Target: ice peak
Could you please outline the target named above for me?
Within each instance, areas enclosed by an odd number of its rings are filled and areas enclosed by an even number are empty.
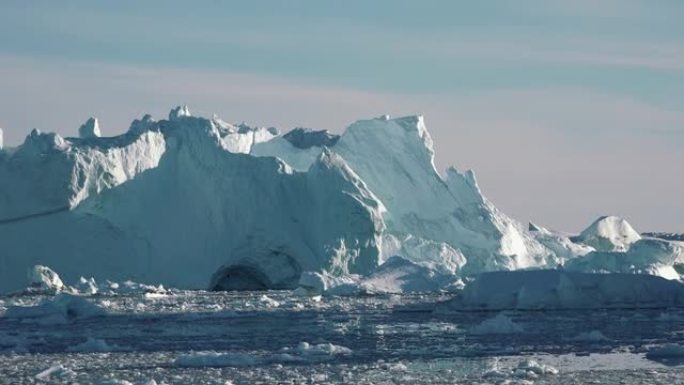
[[[528,225],[528,231],[533,232],[535,232],[545,234],[549,233],[549,231],[545,228],[536,224],[533,222],[529,222]]]
[[[101,135],[98,119],[91,116],[84,124],[80,126],[78,131],[80,138],[87,138],[100,137]]]
[[[52,150],[64,150],[69,147],[69,143],[57,133],[43,133],[38,129],[34,128],[26,138],[23,144],[19,150],[31,153],[33,152],[38,153],[46,153]]]
[[[4,138],[3,134],[4,136],[3,130],[4,129],[0,128],[0,150],[4,149],[3,148],[4,143],[3,136]]]
[[[131,124],[129,128],[129,132],[136,133],[141,133],[148,129],[156,123],[150,114],[146,114],[140,119],[135,119]]]
[[[188,117],[192,116],[187,105],[182,105],[184,106],[178,106],[172,109],[169,113],[169,120],[176,120],[183,117]]]
[[[629,248],[629,245],[641,239],[640,235],[625,219],[615,216],[601,216],[579,235],[578,239],[582,242],[595,248],[600,251],[624,251]]]

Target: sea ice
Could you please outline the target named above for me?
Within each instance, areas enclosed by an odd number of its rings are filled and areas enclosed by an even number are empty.
[[[217,353],[219,352],[200,352],[182,355],[178,357],[174,360],[174,364],[178,366],[189,367],[221,367],[225,366],[230,367],[236,367],[255,366],[279,363],[288,363],[321,362],[327,361],[339,355],[348,355],[352,354],[351,349],[341,346],[328,343],[316,344],[310,344],[302,341],[299,345],[293,348],[282,348],[279,353],[271,354]]]

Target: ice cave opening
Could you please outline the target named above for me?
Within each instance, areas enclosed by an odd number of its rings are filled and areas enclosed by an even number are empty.
[[[268,290],[272,286],[267,276],[257,268],[249,266],[239,265],[235,265],[220,268],[212,277],[209,289],[211,291],[237,291],[260,290]]]

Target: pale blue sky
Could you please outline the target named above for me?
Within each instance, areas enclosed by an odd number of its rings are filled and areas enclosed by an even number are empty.
[[[353,120],[387,113],[398,115],[424,113],[437,147],[438,165],[475,169],[486,195],[511,216],[568,231],[579,230],[600,214],[625,215],[638,230],[684,231],[683,171],[684,154],[684,1],[581,0],[439,1],[264,1],[260,2],[184,1],[4,1],[0,13],[0,123],[9,144],[19,144],[32,127],[73,135],[81,122],[91,115],[99,116],[105,135],[121,134],[132,119],[148,111],[160,117],[174,104],[187,103],[200,114],[219,113],[224,119],[286,128],[303,125],[340,131]]]

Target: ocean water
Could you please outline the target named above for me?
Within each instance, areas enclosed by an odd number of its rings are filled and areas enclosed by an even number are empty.
[[[62,314],[34,314],[30,316],[11,316],[13,306],[32,306],[54,298],[42,295],[17,295],[0,297],[0,384],[456,384],[584,384],[588,383],[667,384],[684,383],[683,356],[676,348],[658,358],[645,356],[668,344],[684,344],[684,310],[674,309],[589,311],[467,312],[450,311],[440,304],[451,297],[447,294],[359,296],[349,297],[300,296],[288,291],[221,293],[194,291],[173,291],[166,293],[136,293],[121,295],[95,295],[83,297],[106,311],[106,315],[81,315],[68,309]]]

